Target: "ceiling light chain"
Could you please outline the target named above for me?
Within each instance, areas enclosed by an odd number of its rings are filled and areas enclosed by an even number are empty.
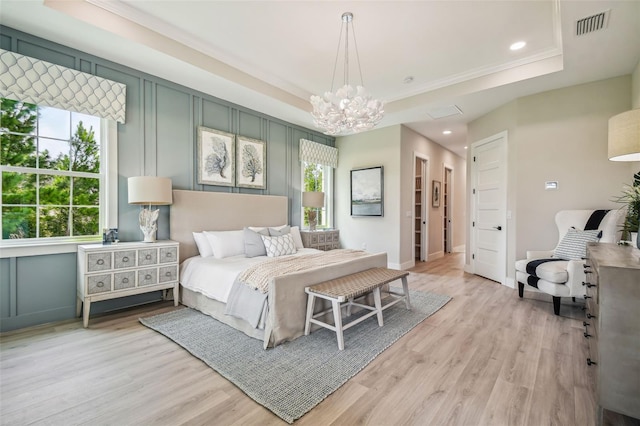
[[[341,27],[340,36],[332,80],[331,92],[325,92],[322,97],[315,95],[311,96],[311,103],[313,107],[312,115],[314,119],[314,124],[319,128],[323,129],[325,134],[332,135],[348,134],[371,129],[380,121],[383,115],[383,103],[372,98],[363,87],[363,81],[353,22],[353,13],[346,12],[341,15],[343,23]],[[361,84],[354,89],[349,83],[349,56],[348,52],[349,24],[351,24]],[[344,73],[344,85],[333,93],[333,89],[343,30],[346,25],[345,38]]]

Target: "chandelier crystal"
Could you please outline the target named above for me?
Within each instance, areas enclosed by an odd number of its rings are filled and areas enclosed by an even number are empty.
[[[382,118],[384,113],[383,104],[380,100],[373,99],[363,86],[362,75],[354,33],[353,37],[360,76],[361,84],[354,89],[349,83],[349,23],[353,33],[353,14],[345,11],[342,15],[343,26],[345,30],[344,79],[344,85],[334,92],[333,87],[338,61],[338,54],[340,50],[340,44],[339,40],[331,88],[330,92],[325,92],[323,96],[313,95],[310,100],[313,107],[312,115],[315,126],[323,130],[325,134],[335,136],[355,133],[373,128]],[[340,38],[342,38],[342,28]]]

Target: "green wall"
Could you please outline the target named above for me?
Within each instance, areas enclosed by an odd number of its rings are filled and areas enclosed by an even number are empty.
[[[1,48],[127,84],[126,124],[118,123],[118,220],[119,236],[122,241],[136,241],[142,239],[137,223],[138,207],[127,204],[127,179],[132,176],[151,175],[171,177],[174,189],[280,195],[289,196],[289,222],[300,225],[300,164],[298,160],[298,145],[301,138],[335,146],[335,139],[315,131],[303,128],[197,91],[16,30],[0,26],[0,44]],[[16,257],[0,259],[0,332],[75,317],[76,254],[72,253],[59,255]],[[196,145],[196,130],[199,125],[265,141],[267,145],[267,190],[258,190],[198,185],[195,165]],[[161,299],[159,292],[92,304],[91,314]],[[159,240],[169,237],[169,207],[161,207],[158,234]]]

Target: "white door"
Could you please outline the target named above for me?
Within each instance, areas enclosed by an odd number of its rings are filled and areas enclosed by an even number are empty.
[[[473,208],[472,223],[473,244],[471,250],[474,273],[504,284],[506,276],[506,145],[507,132],[502,133],[472,144],[472,204]]]

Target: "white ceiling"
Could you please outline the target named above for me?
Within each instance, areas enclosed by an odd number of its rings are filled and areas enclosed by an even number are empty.
[[[0,23],[102,57],[311,129],[309,96],[330,90],[343,11],[354,13],[354,26],[365,87],[377,98],[384,101],[386,114],[379,127],[402,123],[458,154],[465,157],[466,123],[515,98],[548,90],[631,73],[640,59],[640,1],[522,1],[309,1],[47,0],[0,0]],[[582,36],[575,36],[576,20],[610,9],[607,28]],[[463,114],[434,120],[427,113],[455,105]],[[513,53],[508,46],[519,39],[527,42],[526,48]],[[358,73],[352,68],[349,82],[359,84]],[[342,74],[338,71],[335,86],[342,85]],[[354,52],[350,52],[350,65],[356,65]],[[407,76],[413,76],[413,83],[403,83]],[[445,137],[441,132],[449,128],[453,133]]]

